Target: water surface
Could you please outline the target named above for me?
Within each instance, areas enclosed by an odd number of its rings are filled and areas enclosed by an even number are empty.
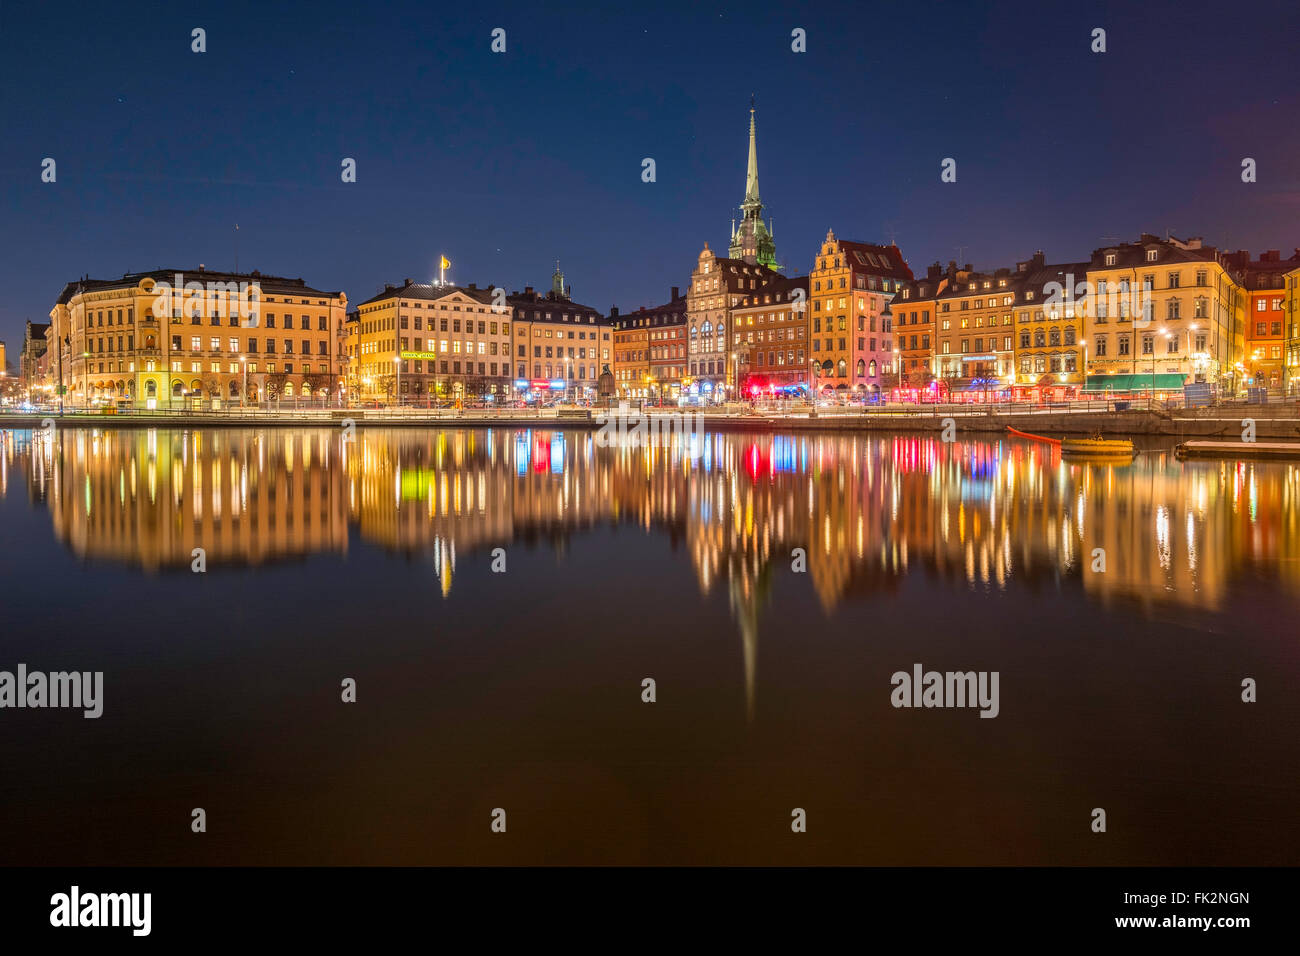
[[[1128,466],[1066,464],[1049,447],[1016,441],[939,442],[926,437],[708,434],[696,459],[680,446],[604,449],[591,431],[362,429],[349,444],[336,429],[97,430],[59,427],[53,434],[0,430],[0,669],[103,670],[106,711],[98,721],[65,711],[0,710],[0,864],[864,863],[869,864],[1240,864],[1296,863],[1300,661],[1294,627],[1300,602],[1300,469],[1286,464],[1178,463],[1169,447],[1150,447]],[[929,669],[999,671],[1000,711],[892,708],[890,674],[919,662]],[[193,807],[207,810],[208,833],[189,831]],[[808,833],[790,832],[794,807],[808,812]],[[1240,701],[1245,677],[1258,681],[1259,702]],[[340,701],[342,679],[356,679],[358,702]],[[507,833],[489,831],[495,807],[507,810]],[[1089,830],[1094,807],[1108,813],[1106,834]],[[641,701],[645,677],[656,680],[657,702]],[[191,571],[194,548],[205,550],[206,572]]]

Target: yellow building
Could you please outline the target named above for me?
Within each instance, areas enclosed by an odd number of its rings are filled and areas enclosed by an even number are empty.
[[[308,287],[303,280],[263,275],[207,272],[202,266],[194,272],[163,271],[128,274],[117,280],[83,279],[67,284],[51,312],[49,367],[57,398],[77,406],[96,401],[132,402],[145,407],[171,407],[202,400],[205,404],[240,401],[247,387],[249,400],[310,398],[324,401],[336,396],[344,368],[337,344],[337,330],[346,312],[346,295]]]
[[[1197,238],[1183,240],[1143,234],[1137,242],[1095,249],[1088,268],[1089,300],[1086,319],[1087,391],[1179,391],[1187,381],[1217,384],[1226,396],[1234,395],[1241,383],[1245,356],[1244,335],[1248,294],[1220,252]]]
[[[1295,395],[1300,384],[1300,266],[1285,273],[1283,310],[1284,314],[1284,340],[1285,370],[1284,383],[1285,393],[1289,396]]]
[[[514,292],[507,298],[514,322],[512,366],[516,390],[523,392],[525,383],[533,391],[549,390],[572,399],[594,399],[599,374],[603,366],[611,361],[613,344],[611,326],[596,308],[573,302],[557,265],[550,293],[542,295],[527,286],[522,293]],[[564,389],[552,388],[550,384],[563,381]]]
[[[1049,264],[1040,250],[1029,260],[1018,263],[1013,284],[1015,300],[1014,367],[1014,397],[1038,400],[1054,400],[1072,396],[1084,384],[1083,335],[1087,302],[1086,285],[1089,262]]]
[[[508,395],[510,375],[511,313],[504,288],[415,283],[407,278],[402,286],[386,285],[384,291],[358,305],[355,329],[349,328],[349,379],[355,382],[355,395],[359,400],[392,403],[398,395],[402,404],[425,405],[436,401],[477,400]]]

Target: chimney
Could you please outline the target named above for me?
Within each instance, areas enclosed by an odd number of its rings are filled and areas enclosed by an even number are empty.
[[[675,301],[680,298],[679,287],[673,286],[671,289],[671,296],[670,301]]]
[[[932,279],[938,279],[943,273],[943,269],[940,262],[936,261],[927,267],[927,278]]]
[[[467,287],[470,291],[477,291],[477,287],[476,283],[469,283]]]
[[[1272,262],[1280,262],[1280,254],[1279,250],[1267,250],[1261,257],[1261,261]]]
[[[199,272],[201,272],[201,273],[205,271],[205,264],[201,263],[200,263],[198,267]]]
[[[404,278],[404,288],[412,285],[413,281],[411,278]]]
[[[530,295],[534,292],[533,287],[529,286],[525,286],[524,293],[526,295]]]
[[[610,319],[617,318],[619,315],[619,310],[617,306],[611,306]]]
[[[1032,262],[1040,269],[1045,266],[1045,253],[1041,250],[1037,250],[1032,257]]]

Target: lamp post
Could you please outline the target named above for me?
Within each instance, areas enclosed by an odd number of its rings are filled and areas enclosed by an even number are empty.
[[[901,391],[903,384],[902,376],[901,353],[900,348],[896,347],[893,349],[894,359],[894,371],[896,380],[896,384],[895,388]]]
[[[242,403],[246,408],[247,404],[248,374],[247,355],[241,354],[240,359],[242,367],[243,379],[243,385],[241,395]]]
[[[395,382],[394,403],[400,406],[401,402],[400,393],[400,384],[401,360],[400,355],[394,356],[395,378]]]
[[[89,351],[83,351],[83,385],[84,389],[83,396],[83,403],[88,411],[89,409],[89,388],[88,384],[89,364],[89,358],[91,354]]]

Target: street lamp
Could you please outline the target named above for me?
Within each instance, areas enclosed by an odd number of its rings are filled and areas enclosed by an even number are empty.
[[[400,393],[400,383],[401,361],[400,355],[394,356],[395,378],[395,385],[394,402],[399,405],[401,404]]]
[[[89,358],[91,354],[89,351],[83,351],[83,385],[84,387],[83,400],[87,410],[89,410],[89,388],[88,384],[89,364]]]
[[[247,355],[241,354],[240,358],[243,374],[243,387],[241,395],[243,405],[247,407],[247,395],[248,383],[247,376],[248,372],[247,361]]]

